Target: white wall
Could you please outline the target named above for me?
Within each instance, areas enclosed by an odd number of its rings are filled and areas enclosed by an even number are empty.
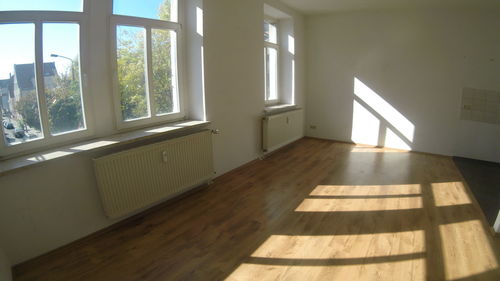
[[[207,117],[213,123],[213,127],[220,129],[221,134],[214,137],[215,166],[219,175],[256,158],[261,154],[261,119],[264,106],[263,41],[263,1],[229,0],[208,0],[204,2],[205,22],[205,74]],[[304,106],[304,47],[303,40],[304,36],[303,19],[300,15],[275,1],[265,1],[294,17],[294,27],[296,38],[296,103],[300,106]]]
[[[308,86],[306,122],[307,135],[323,138],[351,141],[353,118],[353,81],[356,77],[397,110],[415,126],[414,137],[410,144],[412,150],[448,155],[454,155],[500,162],[500,126],[459,120],[462,88],[469,87],[481,89],[500,90],[500,35],[500,19],[498,10],[442,10],[405,10],[350,12],[308,17],[306,22],[307,46],[307,76]],[[383,140],[378,139],[378,144],[384,144]],[[364,134],[371,128],[365,128]],[[317,127],[311,130],[310,125]]]
[[[205,85],[206,113],[214,128],[220,129],[221,134],[214,137],[215,166],[218,176],[260,156],[261,133],[260,120],[264,108],[263,39],[263,2],[243,0],[205,0],[203,4],[204,16],[204,39],[193,36],[187,39],[205,46]],[[102,210],[95,181],[91,159],[103,153],[81,154],[47,162],[37,166],[16,171],[0,177],[0,243],[13,264],[17,264],[83,237],[110,225],[114,222],[106,219]],[[115,133],[112,106],[108,49],[108,22],[91,22],[89,30],[95,40],[88,48],[91,54],[89,80],[96,120],[96,136]],[[284,11],[295,17],[296,51],[296,99],[299,106],[304,106],[304,30],[302,17],[291,10]],[[91,13],[106,13],[109,2],[94,0],[91,4]],[[203,114],[198,101],[188,108],[191,115],[200,118]],[[200,91],[202,86],[187,82],[190,91]],[[199,0],[193,0],[189,7],[201,6]],[[188,96],[193,99],[201,94],[192,92]],[[197,46],[189,49],[188,53],[197,53]],[[280,8],[287,9],[276,2],[271,1]],[[188,60],[190,67],[197,64]],[[193,25],[189,25],[187,30],[193,30]]]

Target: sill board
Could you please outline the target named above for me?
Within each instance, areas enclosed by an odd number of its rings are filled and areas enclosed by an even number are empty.
[[[143,140],[159,136],[205,126],[211,123],[207,121],[183,120],[178,122],[170,123],[159,126],[140,129],[105,137],[77,143],[31,154],[17,157],[0,161],[0,176],[9,172],[35,165],[48,161],[60,158],[85,152],[95,151],[110,148],[116,146]]]
[[[297,105],[287,104],[278,104],[276,105],[270,106],[266,106],[264,110],[264,115],[267,116],[285,112],[301,109]]]

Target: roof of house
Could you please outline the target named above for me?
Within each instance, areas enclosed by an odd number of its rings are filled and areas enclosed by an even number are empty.
[[[0,91],[1,89],[5,89],[8,91],[6,92],[10,94],[11,98],[13,94],[13,79],[12,77],[8,79],[4,79],[0,80]]]
[[[35,70],[34,63],[28,64],[14,64],[14,70],[15,76],[17,80],[18,86],[21,90],[30,90],[35,89],[36,85],[34,85]],[[54,62],[44,63],[44,77],[57,75],[57,71]]]
[[[11,79],[4,79],[0,80],[0,88],[8,88],[9,86],[10,81],[11,83]]]

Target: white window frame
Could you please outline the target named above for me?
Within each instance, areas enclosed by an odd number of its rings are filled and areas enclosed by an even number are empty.
[[[273,25],[276,29],[276,43],[267,42],[264,38],[264,71],[265,89],[264,93],[265,103],[266,106],[270,106],[278,104],[280,100],[280,60],[280,39],[278,25],[276,20],[272,19],[265,19],[264,22],[265,23]],[[269,99],[267,91],[267,67],[266,56],[268,47],[275,50],[277,55],[276,56],[276,99]]]
[[[184,36],[182,31],[182,24],[184,12],[184,5],[182,0],[177,0],[177,22],[155,19],[137,17],[113,14],[113,5],[111,8],[111,29],[110,33],[111,47],[111,64],[113,76],[112,78],[114,107],[116,122],[116,126],[118,130],[142,127],[164,122],[171,122],[184,119],[185,115],[185,98],[183,74],[184,62],[183,48],[184,44]],[[141,118],[130,120],[124,120],[121,108],[121,95],[119,91],[118,76],[117,53],[117,26],[127,26],[144,28],[146,31],[145,37],[146,43],[145,49],[146,53],[146,67],[145,71],[146,93],[148,102],[149,112],[148,116]],[[177,56],[171,58],[177,67],[173,74],[174,88],[177,92],[177,97],[172,98],[177,100],[178,112],[174,112],[160,115],[157,116],[155,112],[152,75],[152,60],[151,29],[158,29],[176,31],[176,48]],[[111,0],[111,6],[115,1]]]
[[[50,147],[87,138],[93,134],[93,117],[91,113],[91,103],[87,88],[87,47],[88,6],[90,1],[83,0],[82,12],[52,11],[4,11],[0,12],[0,24],[12,24],[31,23],[35,25],[35,68],[36,84],[41,127],[42,125],[43,138],[13,145],[8,145],[5,140],[3,125],[0,131],[2,135],[0,138],[0,157],[12,157],[19,154],[29,153],[45,147]],[[72,131],[51,135],[48,114],[48,108],[46,102],[44,79],[38,79],[38,77],[43,77],[43,23],[75,23],[79,24],[79,45],[80,82],[82,101],[82,111],[85,124],[85,129]]]

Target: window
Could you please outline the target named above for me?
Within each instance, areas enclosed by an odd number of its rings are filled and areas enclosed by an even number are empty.
[[[0,37],[3,41],[0,45],[0,106],[2,123],[1,156],[89,135],[86,118],[85,88],[81,80],[84,75],[81,59],[81,43],[84,32],[83,28],[86,17],[82,0],[45,0],[43,1],[1,1],[0,6]],[[36,12],[43,9],[44,13]]]
[[[264,49],[265,67],[265,98],[266,104],[274,104],[278,102],[278,49],[279,51],[277,32],[277,28],[275,24],[266,21],[264,24],[264,37],[265,45]]]
[[[114,0],[112,24],[112,29],[114,45],[113,50],[115,57],[115,88],[116,112],[119,128],[130,127],[167,120],[179,119],[183,117],[179,92],[179,80],[177,60],[178,54],[177,44],[181,25],[177,21],[178,15],[177,0],[169,0],[135,1],[131,0]]]

